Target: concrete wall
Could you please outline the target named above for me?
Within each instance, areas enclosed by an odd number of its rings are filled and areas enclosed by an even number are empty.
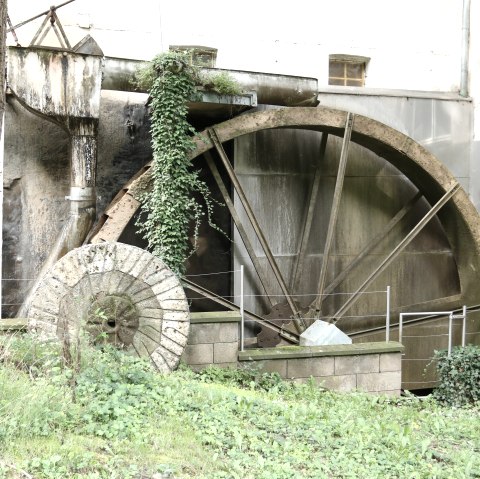
[[[277,372],[282,378],[296,382],[304,383],[310,380],[319,385],[337,391],[351,391],[356,390],[382,394],[399,395],[401,388],[401,354],[404,347],[399,343],[389,343],[373,343],[354,345],[339,345],[307,347],[298,347],[294,346],[268,349],[247,350],[239,353],[240,364],[253,364],[266,372]]]
[[[361,344],[306,347],[293,346],[267,349],[247,349],[243,352],[239,352],[239,325],[240,317],[238,312],[191,313],[189,339],[181,360],[194,369],[198,370],[211,366],[234,368],[238,367],[251,366],[263,372],[276,372],[284,379],[302,383],[312,380],[320,386],[337,391],[346,392],[355,390],[379,394],[399,395],[401,391],[401,370],[403,346],[396,342],[380,342]],[[17,333],[26,329],[26,319],[0,320],[0,334]]]
[[[69,135],[60,127],[27,111],[11,96],[7,96],[5,131],[4,200],[2,285],[4,293],[3,304],[3,318],[14,315],[23,299],[25,292],[35,278],[68,216],[69,205],[65,198],[69,193],[70,178],[69,145]],[[97,212],[101,213],[131,176],[151,159],[149,122],[145,106],[147,94],[102,91],[101,99],[98,145],[97,194]],[[129,121],[133,127],[128,128]]]

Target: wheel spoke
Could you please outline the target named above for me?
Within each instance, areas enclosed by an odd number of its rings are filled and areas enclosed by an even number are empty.
[[[261,266],[245,229],[236,210],[225,185],[211,155],[210,150],[204,153],[205,158],[220,191],[224,201],[228,209],[240,235],[251,260],[258,277],[267,295],[268,300],[271,307],[275,304],[272,300],[273,292],[270,290]]]
[[[216,149],[245,210],[248,218],[258,238],[266,257],[292,312],[295,318],[299,318],[300,315],[295,304],[292,299],[280,270],[263,233],[248,201],[242,187],[220,142],[214,128],[209,128],[209,134],[210,138]],[[298,320],[293,323],[299,330]]]
[[[320,183],[320,173],[324,158],[328,136],[328,133],[323,133],[321,141],[319,158],[312,185],[310,192],[307,210],[300,238],[300,244],[299,251],[293,269],[292,291],[297,291],[299,286],[300,279],[303,268],[308,243],[310,236],[311,228],[313,220],[313,216],[316,204]]]
[[[298,344],[299,342],[298,335],[293,332],[284,330],[282,327],[254,313],[244,309],[245,317],[256,322],[262,326],[279,334],[284,339],[293,344]],[[185,287],[196,292],[230,310],[240,312],[240,307],[218,295],[189,280],[182,278],[182,282]]]
[[[422,230],[428,223],[438,212],[454,195],[458,191],[460,187],[459,183],[455,183],[440,199],[424,216],[417,224],[391,252],[373,272],[368,277],[356,291],[349,298],[344,304],[333,316],[333,321],[334,323],[338,321],[359,298],[362,292],[386,269]]]
[[[326,294],[330,293],[347,277],[348,273],[360,263],[367,255],[371,251],[379,244],[396,225],[404,217],[412,210],[416,203],[422,196],[422,195],[419,191],[414,197],[410,199],[408,203],[404,205],[375,238],[368,243],[365,247],[348,265],[325,289]]]
[[[319,317],[323,300],[324,290],[331,246],[336,225],[343,186],[346,166],[350,144],[351,134],[353,127],[354,115],[349,112],[347,116],[345,130],[339,164],[330,217],[328,227],[321,268],[318,285],[318,295],[315,304],[315,318]]]

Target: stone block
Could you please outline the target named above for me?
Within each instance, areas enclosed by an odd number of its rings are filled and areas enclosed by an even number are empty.
[[[349,356],[335,357],[335,375],[344,375],[362,373],[378,373],[379,369],[379,354],[374,354],[370,355],[365,355]]]
[[[397,371],[401,370],[401,353],[387,353],[380,355],[380,372]]]
[[[397,391],[401,389],[401,374],[400,370],[395,372],[369,373],[357,375],[357,389],[368,392],[378,392]]]
[[[357,386],[357,381],[355,373],[350,375],[341,375],[315,378],[317,383],[321,386],[327,389],[335,391],[343,392],[347,392],[355,390]]]
[[[214,346],[214,364],[221,363],[236,363],[238,359],[238,342],[234,342],[226,343],[214,343],[213,348]]]
[[[315,358],[293,359],[287,359],[287,378],[308,378],[311,376],[317,377],[318,376],[328,376],[334,374],[334,357],[317,357]]]
[[[183,361],[190,365],[209,364],[213,364],[214,355],[213,354],[213,344],[199,344],[197,345],[187,345],[183,353],[182,358]]]
[[[238,323],[213,323],[211,324],[191,324],[189,340],[189,344],[213,343],[222,342],[226,343],[238,341]]]
[[[257,363],[252,363],[259,368],[262,372],[275,372],[279,374],[283,378],[287,377],[287,359],[280,359],[278,360],[271,360],[261,361]]]

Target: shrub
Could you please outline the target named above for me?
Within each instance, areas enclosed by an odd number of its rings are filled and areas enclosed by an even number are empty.
[[[454,347],[449,357],[446,350],[436,351],[434,358],[437,360],[437,370],[439,381],[439,385],[434,391],[433,396],[440,402],[452,406],[463,406],[476,403],[480,398],[480,346],[469,345],[465,347]]]

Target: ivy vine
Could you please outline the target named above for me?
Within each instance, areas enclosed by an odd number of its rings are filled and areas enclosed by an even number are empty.
[[[153,189],[141,196],[141,212],[137,225],[147,242],[152,253],[163,260],[176,274],[184,275],[185,261],[191,253],[188,238],[190,223],[193,219],[195,244],[201,220],[206,215],[210,225],[214,226],[211,221],[211,217],[214,201],[206,184],[198,177],[198,172],[191,167],[189,154],[194,148],[193,136],[197,133],[187,120],[188,104],[196,93],[195,87],[197,76],[196,68],[189,65],[187,52],[168,51],[159,55],[136,76],[150,81],[151,132],[153,153],[152,173]],[[194,198],[194,193],[200,193],[204,200],[204,205],[198,203]]]

